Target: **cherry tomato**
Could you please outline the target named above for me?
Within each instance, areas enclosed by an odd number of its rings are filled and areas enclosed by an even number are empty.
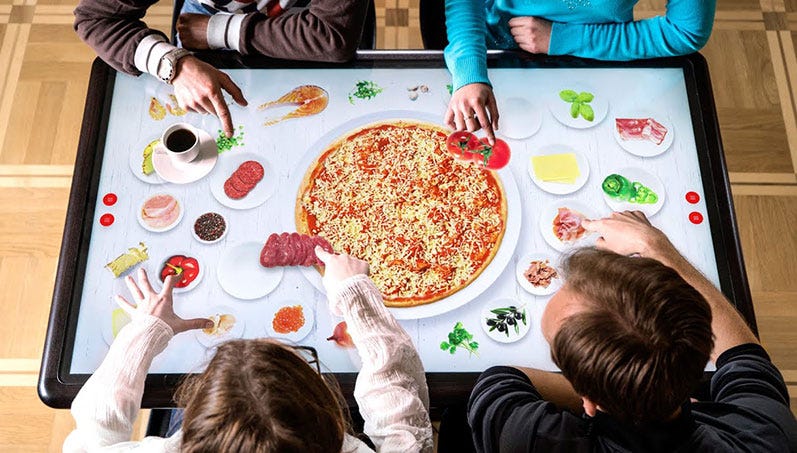
[[[492,170],[496,170],[502,168],[508,164],[511,156],[510,148],[507,143],[497,138],[494,145],[489,145],[485,137],[480,141],[481,145],[480,148],[473,151],[474,156],[471,161],[476,162],[485,167]]]
[[[456,131],[449,136],[447,140],[447,148],[450,154],[457,159],[467,161],[471,161],[474,157],[471,151],[480,148],[482,144],[476,136],[469,132],[465,131]]]

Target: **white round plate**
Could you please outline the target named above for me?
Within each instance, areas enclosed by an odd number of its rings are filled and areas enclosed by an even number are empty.
[[[559,260],[550,255],[543,253],[536,253],[521,257],[518,261],[516,268],[516,277],[519,284],[526,291],[534,295],[541,296],[545,296],[553,294],[561,288],[563,283],[563,277],[559,265]],[[523,275],[533,261],[547,261],[548,265],[557,271],[558,276],[552,279],[548,287],[536,286],[532,284]]]
[[[503,298],[492,301],[485,306],[481,312],[480,323],[482,328],[489,338],[500,343],[512,343],[521,340],[529,332],[531,321],[529,311],[519,301],[509,298]],[[503,332],[496,330],[491,331],[487,323],[487,318],[493,318],[497,315],[490,313],[492,309],[509,307],[515,305],[519,311],[526,310],[526,323],[524,324],[518,319],[519,332],[515,334],[514,327],[508,326],[509,335]]]
[[[561,241],[553,234],[553,220],[558,214],[558,208],[565,207],[580,213],[588,219],[596,219],[597,215],[592,208],[574,199],[563,199],[555,202],[549,205],[540,212],[539,227],[544,240],[552,247],[559,252],[565,252],[573,248],[578,247],[594,245],[596,239],[595,235],[587,232],[578,240],[566,242]]]
[[[167,182],[158,176],[157,171],[149,175],[145,175],[142,170],[143,158],[143,152],[149,144],[153,144],[153,149],[160,143],[160,139],[156,139],[148,141],[139,148],[134,148],[129,154],[129,167],[132,173],[140,180],[148,184],[158,185]],[[153,159],[154,157],[154,149],[153,150]]]
[[[533,136],[540,130],[542,123],[542,112],[539,107],[526,99],[518,97],[509,97],[498,102],[501,113],[498,133],[510,139],[522,140]]]
[[[226,341],[242,338],[245,330],[245,323],[242,316],[231,308],[226,306],[217,306],[209,308],[206,312],[206,317],[228,314],[235,316],[236,320],[234,325],[227,333],[220,335],[208,335],[201,329],[194,330],[194,335],[198,342],[207,348],[213,348]]]
[[[198,286],[205,274],[205,262],[199,258],[194,254],[184,251],[178,251],[162,256],[157,260],[153,260],[153,263],[158,267],[152,271],[156,272],[150,275],[150,280],[156,280],[159,285],[163,286],[163,281],[161,281],[160,276],[161,271],[164,267],[167,260],[173,256],[180,255],[187,257],[196,259],[199,265],[199,272],[195,279],[187,286],[182,288],[175,287],[173,290],[174,293],[184,293],[192,290]]]
[[[603,95],[592,88],[580,86],[564,86],[551,95],[548,106],[551,112],[556,119],[564,125],[572,128],[583,129],[594,127],[601,123],[607,115],[609,108],[609,102]],[[594,120],[590,122],[586,120],[580,115],[574,119],[570,114],[571,103],[564,101],[559,97],[559,93],[566,89],[570,89],[578,93],[585,92],[589,92],[594,95],[594,99],[589,103],[594,112]]]
[[[522,215],[519,191],[509,166],[496,172],[504,187],[507,200],[507,209],[506,228],[502,242],[494,258],[483,272],[466,287],[445,298],[433,303],[408,308],[389,308],[396,319],[421,319],[439,315],[463,306],[476,298],[489,288],[501,274],[511,260],[519,238]],[[321,152],[342,136],[373,123],[394,119],[427,122],[448,129],[440,124],[441,116],[422,112],[397,110],[372,113],[351,120],[331,130],[313,144],[295,167],[298,171],[294,172],[289,182],[290,194],[298,194],[299,188],[305,173]],[[300,267],[301,272],[316,289],[325,294],[319,273],[314,267]],[[291,216],[284,216],[286,231],[292,231],[296,229],[293,213],[295,200],[290,205]]]
[[[612,124],[613,135],[618,144],[625,150],[631,154],[641,157],[651,157],[659,155],[668,150],[674,141],[674,128],[668,118],[660,116],[656,117],[648,113],[641,113],[642,114],[616,116],[613,120],[614,124]],[[668,130],[662,143],[658,145],[648,140],[626,140],[622,139],[616,125],[616,118],[652,118],[664,126]]]
[[[649,217],[655,215],[661,210],[665,201],[665,187],[662,182],[657,176],[639,168],[632,167],[628,167],[606,174],[618,174],[625,177],[631,182],[640,182],[658,195],[658,201],[653,204],[642,204],[616,200],[608,196],[601,188],[601,192],[606,203],[612,211],[618,212],[625,211],[632,211],[636,210],[644,212]],[[605,178],[605,176],[601,181],[601,186]]]
[[[582,188],[589,178],[590,170],[589,163],[584,154],[569,146],[554,144],[544,146],[533,152],[531,156],[540,156],[554,154],[574,153],[580,171],[580,175],[573,184],[552,182],[543,181],[537,177],[534,171],[531,157],[528,158],[528,172],[533,182],[541,189],[546,192],[557,195],[564,195],[573,193]]]
[[[229,230],[229,222],[227,218],[223,214],[216,212],[212,212],[215,213],[221,215],[224,220],[225,224],[225,229],[220,237],[215,240],[211,241],[207,241],[200,238],[197,234],[195,230],[195,224],[199,217],[212,211],[208,211],[208,212],[202,214],[195,219],[194,220],[191,225],[191,232],[194,239],[203,244],[209,245],[214,244],[222,240],[227,234]]]
[[[217,264],[217,277],[220,285],[225,292],[238,299],[247,300],[252,300],[264,297],[274,290],[281,281],[284,271],[283,267],[267,268],[260,265],[260,253],[264,244],[260,242],[245,242],[232,247],[226,250]]]
[[[261,156],[251,153],[231,151],[223,154],[220,158],[220,164],[211,176],[210,185],[212,194],[217,201],[227,207],[240,210],[251,209],[261,205],[273,195],[276,189],[278,177],[274,168]],[[264,177],[245,197],[236,200],[228,197],[224,191],[224,183],[239,167],[243,163],[250,160],[259,162],[264,167]]]
[[[165,193],[157,193],[147,197],[139,204],[136,216],[138,222],[145,230],[156,233],[160,233],[168,231],[172,229],[180,223],[184,215],[185,207],[179,198],[171,194]],[[177,201],[179,212],[177,219],[171,224],[161,229],[153,228],[146,223],[142,217],[143,207],[146,201],[153,197],[159,195],[168,195],[172,197]]]
[[[262,319],[265,321],[265,332],[266,336],[286,340],[290,342],[297,343],[306,337],[311,331],[315,323],[314,312],[312,308],[308,305],[295,300],[288,300],[269,304]],[[285,334],[275,332],[273,328],[273,320],[276,313],[282,308],[297,305],[302,307],[305,320],[304,324],[298,331]]]
[[[101,318],[101,331],[104,342],[109,346],[112,344],[115,339],[113,332],[113,328],[112,321],[114,313],[118,311],[123,314],[120,316],[126,317],[127,319],[123,326],[130,322],[130,316],[114,302],[110,309]]]
[[[218,158],[218,149],[215,141],[211,135],[205,131],[200,129],[195,129],[199,138],[199,152],[197,156],[193,161],[186,163],[179,163],[169,158],[162,144],[157,145],[153,154],[153,165],[157,174],[166,181],[177,184],[186,184],[194,182],[206,176],[214,167]]]

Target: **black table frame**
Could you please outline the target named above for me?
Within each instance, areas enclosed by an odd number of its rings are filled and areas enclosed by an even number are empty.
[[[69,371],[91,232],[116,71],[97,58],[92,68],[75,166],[38,386],[38,393],[43,403],[55,408],[67,408],[90,375],[69,375]],[[490,67],[570,67],[574,68],[651,67],[683,68],[704,188],[706,213],[710,222],[722,291],[732,301],[755,332],[757,328],[741,250],[726,167],[707,64],[702,56],[694,54],[683,57],[630,62],[604,62],[564,57],[533,56],[517,52],[491,51],[487,54]],[[209,53],[201,58],[220,68],[417,68],[444,67],[442,53],[435,51],[361,51],[355,61],[340,65],[240,57],[230,53]],[[426,373],[433,408],[464,401],[479,373]],[[173,407],[172,395],[182,375],[166,374],[150,374],[147,378],[142,407]],[[354,405],[352,396],[356,373],[334,374],[350,404]]]

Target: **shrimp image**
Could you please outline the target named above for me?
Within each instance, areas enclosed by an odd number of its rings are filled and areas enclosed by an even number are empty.
[[[263,126],[270,126],[285,120],[318,114],[327,107],[329,100],[329,96],[326,90],[318,86],[312,85],[302,85],[285,94],[275,101],[266,102],[258,107],[259,111],[265,110],[274,107],[288,106],[293,105],[298,107],[296,109],[280,117],[267,119]]]

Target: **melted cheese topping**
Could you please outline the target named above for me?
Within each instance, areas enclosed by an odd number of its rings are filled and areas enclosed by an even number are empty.
[[[368,261],[371,266],[371,277],[388,301],[406,301],[427,302],[465,286],[486,266],[500,242],[506,224],[502,214],[505,204],[502,188],[491,172],[456,161],[446,152],[446,133],[430,125],[396,122],[366,128],[335,144],[320,157],[311,172],[309,185],[299,201],[306,217],[310,234],[324,236],[335,249]]]

